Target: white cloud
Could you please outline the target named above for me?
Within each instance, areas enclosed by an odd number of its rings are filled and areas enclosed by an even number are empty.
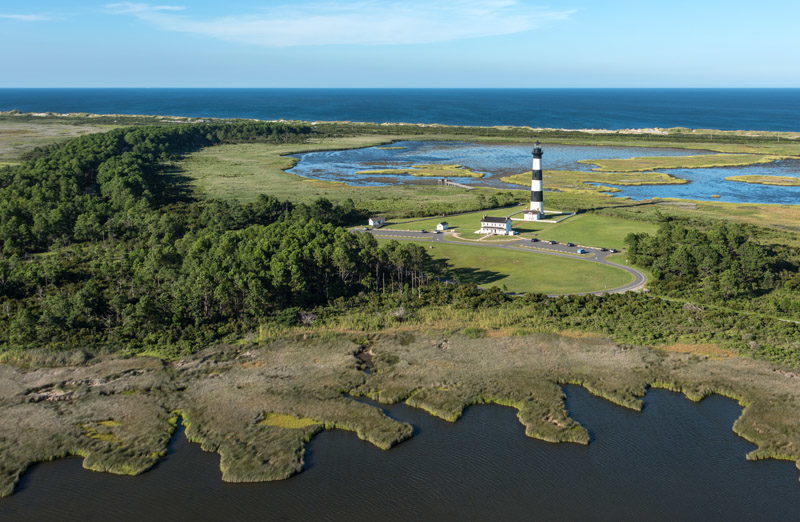
[[[151,13],[155,13],[163,11],[182,11],[187,9],[183,6],[157,5],[153,5],[142,3],[123,2],[108,4],[105,7],[113,12],[117,14],[130,14]]]
[[[7,19],[19,21],[48,21],[53,20],[53,18],[45,15],[29,14],[0,14],[0,19]]]
[[[311,45],[393,45],[434,43],[481,37],[514,34],[535,29],[545,22],[567,19],[574,11],[556,11],[534,6],[523,0],[452,0],[445,3],[428,0],[385,1],[361,0],[357,1],[322,2],[297,5],[287,4],[265,8],[255,14],[219,17],[207,20],[196,19],[181,13],[182,7],[133,3],[118,3],[105,6],[114,13],[131,15],[164,30],[196,34],[233,42],[279,47]]]

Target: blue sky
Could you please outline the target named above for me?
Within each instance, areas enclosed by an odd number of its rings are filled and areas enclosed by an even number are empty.
[[[46,0],[0,0],[0,45],[4,52],[0,87],[800,87],[800,1],[726,1],[708,0],[657,2],[642,0],[561,0],[543,1],[513,0],[295,1],[255,0],[137,2]]]

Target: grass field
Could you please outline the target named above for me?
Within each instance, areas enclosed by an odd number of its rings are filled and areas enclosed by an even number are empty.
[[[82,135],[106,131],[112,129],[114,125],[77,125],[54,123],[41,124],[37,123],[0,120],[0,165],[16,163],[26,153],[37,147],[61,142]]]
[[[707,155],[664,157],[641,157],[617,159],[595,159],[580,160],[579,163],[594,165],[594,171],[601,172],[635,172],[662,169],[698,168],[742,166],[767,163],[782,159],[782,156],[755,154],[711,154]]]
[[[480,221],[483,215],[504,217],[524,210],[522,206],[515,206],[513,207],[501,208],[467,213],[455,216],[439,217],[435,217],[428,219],[416,220],[409,222],[402,222],[394,223],[392,222],[383,228],[394,230],[411,230],[415,231],[426,230],[435,230],[438,223],[445,221],[449,224],[450,229],[467,239],[477,240],[484,237],[485,235],[473,233],[480,228]],[[499,236],[494,238],[501,241],[511,239],[507,237]],[[532,230],[523,230],[515,225],[515,228],[522,232],[532,232]]]
[[[768,185],[781,186],[800,186],[800,178],[796,177],[786,176],[749,175],[742,175],[740,176],[735,176],[725,177],[726,181],[730,181],[747,183]]]
[[[514,221],[513,229],[520,232],[520,237],[527,238],[537,237],[546,240],[553,240],[564,243],[571,242],[581,245],[614,248],[620,250],[624,248],[624,239],[630,233],[655,233],[658,224],[588,213],[584,213],[569,218],[557,223],[546,223]],[[452,230],[464,238],[476,240],[484,236],[473,233],[480,228],[480,220],[483,215],[504,216],[522,211],[525,207],[516,207],[469,213],[445,218],[436,218],[388,225],[384,228],[395,230],[435,230],[438,223],[446,219]],[[505,241],[511,239],[503,236],[498,236],[492,239],[499,241]]]
[[[594,263],[532,252],[524,252],[466,244],[460,245],[420,242],[434,258],[446,259],[452,267],[451,271],[453,278],[462,283],[473,283],[486,287],[495,286],[513,292],[534,292],[550,294],[566,294],[610,290],[621,286],[631,281],[631,276],[622,270]]]
[[[563,242],[571,242],[581,245],[604,247],[620,250],[625,248],[624,238],[631,233],[655,233],[658,228],[658,224],[587,213],[577,215],[557,224],[544,228],[536,235],[542,239]]]

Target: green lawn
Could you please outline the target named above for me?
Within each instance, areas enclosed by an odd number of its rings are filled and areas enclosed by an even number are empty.
[[[512,207],[474,212],[455,216],[439,217],[417,221],[394,223],[392,222],[384,228],[399,230],[435,230],[438,223],[446,221],[451,229],[463,237],[469,239],[481,239],[483,235],[473,233],[480,228],[480,220],[485,215],[502,217],[522,211],[524,207],[520,206]],[[498,235],[497,240],[510,239]]]
[[[523,239],[535,237],[547,240],[553,240],[564,243],[571,242],[581,245],[611,248],[620,250],[624,248],[624,239],[630,233],[655,233],[658,226],[654,223],[611,217],[588,213],[571,217],[557,224],[517,221],[513,225]],[[480,219],[485,214],[495,216],[506,216],[522,210],[525,207],[514,207],[503,209],[477,212],[443,218],[436,218],[405,223],[390,224],[384,228],[398,230],[435,230],[438,223],[446,219],[450,227],[462,237],[468,239],[476,239],[482,237],[473,233],[480,228]],[[499,241],[508,240],[507,237],[499,236],[491,240]]]
[[[420,242],[434,258],[447,260],[452,267],[452,277],[463,283],[474,283],[486,287],[495,286],[517,292],[538,292],[550,294],[578,293],[614,289],[627,283],[632,279],[628,273],[615,268],[579,260],[528,252],[524,252],[471,245],[433,244],[426,242]]]
[[[625,248],[624,238],[630,233],[655,233],[659,226],[655,223],[645,222],[605,216],[588,213],[574,216],[560,223],[544,228],[536,236],[542,239],[555,240],[561,242],[571,242],[582,245],[611,248],[619,250]]]

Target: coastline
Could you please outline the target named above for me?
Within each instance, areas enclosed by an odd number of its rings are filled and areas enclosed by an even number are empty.
[[[746,456],[752,460],[771,458],[800,461],[800,427],[793,421],[800,416],[800,375],[760,361],[622,347],[601,337],[567,337],[550,333],[478,338],[438,330],[416,335],[389,331],[372,335],[373,371],[368,374],[358,370],[357,347],[350,339],[367,333],[343,334],[320,332],[279,338],[255,345],[230,345],[206,349],[188,358],[170,361],[141,357],[130,359],[108,356],[79,366],[27,369],[0,364],[4,382],[0,403],[3,417],[15,422],[4,423],[0,464],[3,470],[0,497],[11,494],[17,480],[30,464],[70,455],[83,456],[86,469],[136,475],[154,466],[162,454],[180,416],[190,440],[221,456],[221,469],[226,482],[247,482],[284,479],[303,470],[304,445],[322,430],[345,429],[385,451],[412,435],[411,427],[384,416],[381,410],[341,395],[341,391],[387,404],[402,402],[454,423],[468,405],[498,404],[515,408],[527,436],[551,442],[590,443],[586,429],[571,419],[564,405],[562,386],[575,383],[604,400],[638,411],[648,387],[678,391],[694,402],[716,393],[736,400],[744,409],[732,430],[758,447]],[[62,412],[57,418],[48,414],[56,400]],[[286,418],[315,420],[283,426]],[[262,422],[274,413],[282,422]],[[772,400],[777,392],[784,398],[779,402]]]

